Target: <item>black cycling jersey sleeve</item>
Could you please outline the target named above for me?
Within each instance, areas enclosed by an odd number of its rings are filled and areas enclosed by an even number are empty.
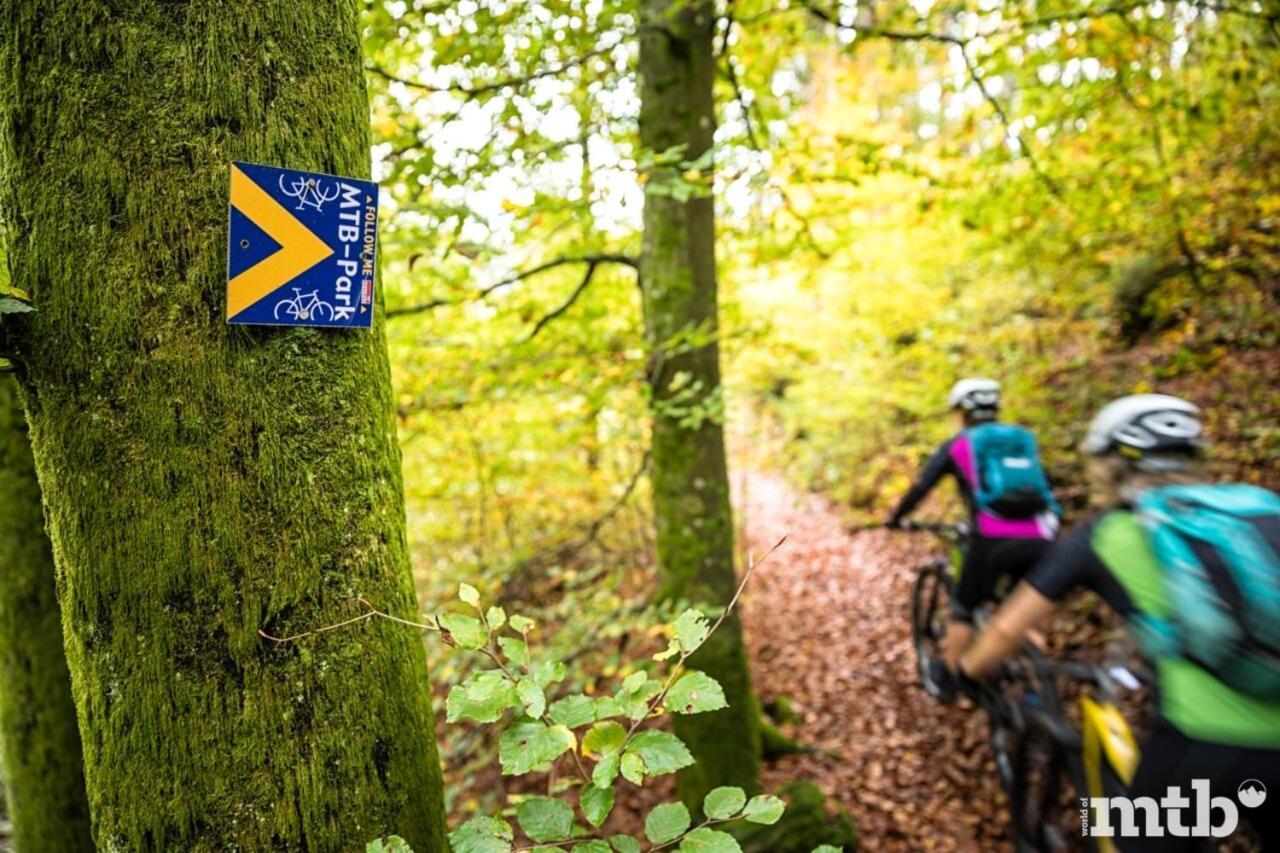
[[[1058,602],[1075,589],[1083,587],[1104,595],[1115,582],[1106,566],[1094,550],[1092,543],[1093,531],[1101,516],[1090,519],[1059,540],[1042,560],[1028,572],[1025,578],[1030,585],[1051,601]],[[1108,600],[1113,607],[1117,604]]]
[[[954,473],[954,464],[950,449],[955,439],[952,438],[943,443],[931,456],[917,480],[903,498],[892,516],[898,521],[909,515],[930,492],[945,475]]]

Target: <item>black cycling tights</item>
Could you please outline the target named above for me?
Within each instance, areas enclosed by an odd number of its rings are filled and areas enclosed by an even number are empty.
[[[1260,839],[1263,851],[1280,851],[1280,749],[1265,749],[1225,746],[1191,739],[1165,724],[1158,725],[1142,746],[1142,757],[1129,793],[1132,798],[1147,796],[1160,801],[1169,786],[1179,786],[1182,796],[1194,801],[1192,780],[1209,779],[1211,795],[1228,798],[1236,807],[1242,825],[1249,824]],[[1116,839],[1123,853],[1164,853],[1209,849],[1206,838],[1170,837],[1165,819],[1166,836],[1156,838]],[[1251,778],[1265,785],[1266,798],[1262,805],[1252,809],[1243,805],[1237,795],[1242,784]],[[1195,822],[1195,807],[1182,809],[1182,826],[1191,827]],[[1214,809],[1210,822],[1220,826],[1224,817],[1220,809]]]
[[[993,599],[998,582],[1003,577],[1010,577],[1011,585],[1022,578],[1053,544],[1043,539],[994,539],[974,536],[970,541],[959,579],[953,616],[959,620],[970,621],[972,611],[985,602]]]

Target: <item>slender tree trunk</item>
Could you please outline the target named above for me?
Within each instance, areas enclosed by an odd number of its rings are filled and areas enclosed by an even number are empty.
[[[441,789],[423,647],[419,635],[379,620],[277,647],[260,639],[259,626],[279,636],[358,614],[357,595],[404,616],[416,610],[405,542],[401,472],[381,316],[372,332],[228,327],[224,321],[229,163],[233,158],[362,177],[369,173],[369,133],[356,0],[64,2],[60,0],[8,0],[0,17],[0,197],[9,231],[13,284],[30,292],[35,309],[19,342],[33,448],[48,509],[96,843],[106,850],[358,850],[371,838],[396,831],[422,851],[444,850]]]
[[[25,853],[92,850],[79,735],[63,647],[63,632],[55,589],[53,560],[45,530],[40,496],[15,380],[0,376],[0,757],[16,849]]]
[[[714,205],[708,192],[681,200],[675,184],[683,171],[678,164],[656,166],[647,177],[641,266],[653,409],[652,473],[662,598],[725,606],[735,591],[733,532],[724,442],[718,346],[715,340],[717,317]],[[683,160],[694,161],[710,148],[714,130],[713,4],[708,0],[645,0],[640,38],[641,142],[648,151],[659,154],[684,145]],[[759,717],[737,614],[729,618],[691,662],[721,682],[731,707],[715,713],[676,718],[676,731],[689,745],[698,763],[680,777],[681,796],[690,806],[699,807],[706,790],[719,785],[736,785],[752,791],[757,785],[760,744]]]

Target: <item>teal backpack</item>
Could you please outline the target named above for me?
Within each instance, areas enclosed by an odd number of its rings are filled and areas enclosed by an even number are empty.
[[[1263,699],[1280,699],[1280,496],[1258,487],[1243,484],[1205,485],[1162,486],[1142,494],[1135,505],[1161,570],[1172,617],[1165,619],[1144,615],[1137,619],[1138,633],[1150,652],[1157,655],[1178,655],[1196,663],[1236,690]]]
[[[1060,509],[1053,496],[1047,476],[1041,463],[1034,435],[1024,427],[1001,423],[987,423],[966,430],[973,452],[976,480],[973,486],[977,509],[1008,519],[1027,519],[1048,511],[1060,514]]]

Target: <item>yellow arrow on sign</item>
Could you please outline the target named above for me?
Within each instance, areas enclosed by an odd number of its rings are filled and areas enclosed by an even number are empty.
[[[231,318],[334,253],[332,249],[233,164],[231,174],[230,203],[281,246],[276,252],[244,271],[228,282],[227,317]]]

